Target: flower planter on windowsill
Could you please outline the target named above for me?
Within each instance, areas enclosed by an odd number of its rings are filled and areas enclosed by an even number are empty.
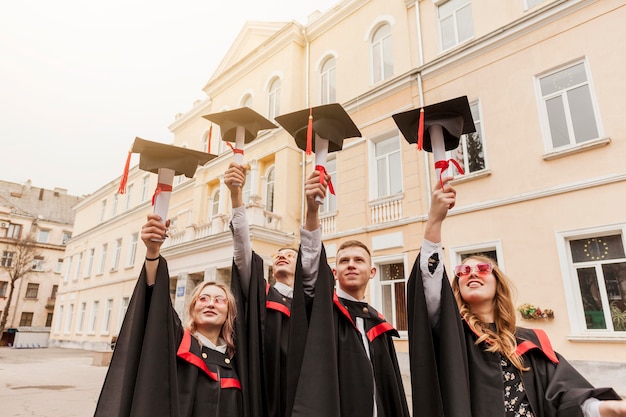
[[[531,304],[523,304],[517,308],[521,315],[523,319],[527,320],[544,319],[554,319],[554,311],[551,309],[542,309]]]

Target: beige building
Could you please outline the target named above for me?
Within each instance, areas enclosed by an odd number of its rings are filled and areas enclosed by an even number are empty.
[[[330,155],[328,166],[338,195],[327,198],[322,210],[323,235],[331,263],[339,243],[346,239],[359,238],[371,247],[378,272],[369,287],[368,298],[401,332],[397,350],[407,352],[405,300],[406,281],[419,250],[429,205],[430,187],[437,180],[431,155],[406,142],[391,119],[393,114],[460,96],[468,96],[477,132],[462,139],[460,147],[448,155],[461,163],[466,175],[456,175],[457,205],[450,213],[444,229],[445,261],[449,271],[468,252],[489,252],[517,285],[517,305],[528,303],[554,312],[554,318],[520,319],[520,326],[545,328],[557,350],[585,370],[594,382],[614,385],[624,395],[626,368],[626,274],[624,192],[626,150],[621,101],[626,92],[619,68],[626,66],[626,57],[613,46],[626,36],[626,6],[619,0],[575,0],[484,2],[465,0],[344,0],[328,11],[311,15],[307,23],[248,22],[203,90],[208,96],[172,122],[173,144],[220,154],[190,178],[177,181],[170,208],[171,234],[162,251],[170,266],[172,296],[181,315],[190,290],[202,279],[229,280],[232,246],[228,223],[231,203],[221,177],[233,154],[219,139],[219,129],[201,116],[246,105],[269,118],[328,102],[341,102],[362,132],[362,137],[345,141],[342,151]],[[63,283],[59,293],[53,344],[102,350],[117,332],[143,261],[143,245],[137,243],[139,230],[148,212],[156,177],[133,168],[127,194],[116,196],[117,178],[77,205],[74,235],[67,248]],[[244,160],[252,166],[245,191],[254,249],[267,259],[277,247],[296,244],[303,213],[303,184],[313,165],[282,128],[262,132],[255,141],[246,146]],[[607,366],[612,373],[600,379]]]
[[[0,321],[6,313],[6,323],[1,334],[0,345],[24,348],[47,346],[52,322],[57,291],[59,287],[66,243],[71,238],[74,218],[73,206],[80,201],[81,197],[69,195],[65,189],[57,188],[50,190],[32,186],[29,180],[24,185],[0,180]]]

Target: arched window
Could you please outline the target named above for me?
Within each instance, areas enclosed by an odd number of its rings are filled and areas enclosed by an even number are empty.
[[[212,218],[218,215],[219,214],[220,198],[220,192],[218,188],[213,194],[211,201],[210,217]]]
[[[385,24],[381,26],[373,33],[371,41],[372,68],[373,82],[376,83],[386,79],[393,75],[392,41],[391,32],[391,28],[389,24]]]
[[[265,200],[266,202],[265,207],[268,212],[273,212],[274,204],[275,175],[275,171],[274,166],[268,169],[266,176]]]
[[[275,78],[270,84],[268,91],[268,119],[274,120],[276,116],[280,115],[280,95],[281,81],[279,78]]]
[[[249,94],[244,95],[244,96],[241,101],[241,107],[252,107],[252,101],[253,103],[252,96],[252,95],[248,93]]]
[[[321,104],[327,104],[336,102],[336,67],[335,58],[331,56],[325,60],[321,67],[320,74],[321,100]]]

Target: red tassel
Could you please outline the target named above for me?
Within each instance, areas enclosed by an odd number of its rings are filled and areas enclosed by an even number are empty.
[[[423,148],[423,144],[424,124],[424,111],[423,107],[420,111],[420,115],[418,129],[418,139],[417,146],[418,150],[422,150]]]
[[[310,155],[312,152],[312,141],[313,127],[313,123],[312,108],[310,108],[310,113],[308,121],[307,134],[306,155]]]
[[[128,154],[125,165],[124,171],[121,178],[120,183],[118,190],[118,194],[125,194],[127,182],[128,181],[129,169],[132,151],[129,151]]]
[[[211,124],[209,131],[207,135],[207,153],[209,153],[210,155],[212,134],[213,125]]]

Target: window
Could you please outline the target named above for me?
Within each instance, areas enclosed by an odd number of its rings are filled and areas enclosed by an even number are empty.
[[[241,103],[241,107],[247,107],[251,108],[253,102],[252,95],[248,93],[242,98]]]
[[[83,253],[81,252],[75,255],[76,259],[76,267],[74,271],[73,279],[75,282],[79,278],[82,267]]]
[[[626,258],[624,247],[623,234],[619,232],[614,234],[598,234],[583,238],[573,238],[568,241],[573,271],[573,282],[574,290],[577,294],[576,309],[584,315],[584,329],[588,330],[617,331],[626,331]]]
[[[265,208],[268,212],[273,212],[274,208],[274,201],[275,179],[275,171],[274,166],[268,169],[266,177],[265,200],[266,201]]]
[[[274,120],[276,116],[280,115],[280,94],[281,82],[279,78],[276,78],[271,81],[268,91],[268,120]]]
[[[388,78],[393,75],[393,62],[392,49],[391,26],[388,24],[384,24],[377,29],[374,33],[371,40],[372,69],[373,83],[377,83]]]
[[[65,231],[63,233],[62,240],[62,244],[65,245],[66,245],[71,238],[73,233]]]
[[[91,310],[90,315],[88,333],[95,333],[97,318],[98,311],[99,305],[99,301],[93,301]]]
[[[378,272],[380,296],[381,300],[380,305],[382,313],[387,321],[393,324],[396,329],[400,331],[408,331],[408,320],[406,310],[406,287],[407,279],[403,262],[396,263],[380,264],[377,268]]]
[[[113,299],[108,299],[106,303],[101,330],[102,335],[103,334],[108,334],[109,332],[110,321],[113,307]]]
[[[60,331],[62,319],[63,318],[64,308],[63,306],[59,306],[59,310],[55,326],[55,333],[59,333]]]
[[[107,249],[107,245],[106,243],[101,245],[100,254],[100,264],[99,264],[97,273],[100,274],[104,273],[106,263]]]
[[[85,269],[84,278],[89,278],[91,275],[93,267],[93,264],[95,256],[95,248],[90,248],[88,251],[86,268]]]
[[[218,215],[219,214],[220,198],[220,192],[218,188],[213,194],[211,201],[210,218],[212,218]]]
[[[457,45],[469,39],[473,36],[473,30],[472,9],[470,0],[450,0],[438,7],[438,18],[441,46],[441,50],[444,51]]]
[[[67,268],[64,275],[64,282],[67,282],[69,279],[70,274],[72,267],[72,261],[73,257],[71,256],[66,259],[68,259]]]
[[[106,215],[106,211],[107,203],[106,199],[101,201],[100,220],[101,222],[104,221]]]
[[[32,326],[33,314],[32,312],[22,312],[19,326],[28,327]]]
[[[71,325],[73,317],[73,312],[74,304],[69,304],[68,309],[67,315],[67,319],[65,322],[64,332],[65,334],[69,334],[71,330]]]
[[[144,176],[142,180],[141,203],[142,202],[144,202],[148,200],[149,196],[149,191],[150,180],[149,176]]]
[[[325,60],[321,67],[320,76],[321,98],[321,103],[322,105],[336,102],[336,69],[335,58],[331,56]]]
[[[119,196],[117,193],[113,195],[112,200],[110,216],[113,217],[117,214],[117,209],[119,201]]]
[[[53,318],[53,313],[47,313],[46,321],[45,326],[46,327],[50,327],[52,326]]]
[[[399,136],[394,136],[374,144],[375,164],[376,174],[375,172],[376,184],[376,198],[380,198],[397,194],[402,192],[402,182],[401,159]]]
[[[213,126],[211,123],[211,125],[207,131],[202,134],[202,146],[201,150],[204,152],[211,153],[211,144],[213,133]],[[218,151],[219,153],[219,149],[218,147]]]
[[[87,303],[86,302],[82,302],[80,306],[80,309],[78,315],[78,321],[76,331],[76,333],[80,334],[83,332],[84,322],[87,307]]]
[[[525,4],[525,10],[527,10],[536,6],[544,2],[546,0],[524,0]]]
[[[321,213],[333,212],[337,210],[337,197],[329,192],[327,192],[326,197],[323,204],[319,207]],[[333,184],[337,184],[337,179],[336,158],[333,157],[332,159],[328,159],[325,167],[328,174],[331,178],[331,181]]]
[[[50,230],[49,230],[41,229],[43,230],[39,230],[37,240],[40,243],[47,243],[49,242]]]
[[[22,226],[23,225],[10,223],[7,232],[7,237],[16,239],[20,238],[22,227]]]
[[[594,108],[594,100],[588,79],[585,64],[582,62],[540,78],[539,82],[542,101],[542,112],[547,123],[546,131],[549,137],[548,143],[550,148],[556,148],[579,144],[599,137],[597,118]]]
[[[58,285],[53,285],[51,292],[50,298],[53,300],[56,299],[56,295],[58,291]]]
[[[133,192],[134,186],[133,188],[133,184],[131,184],[127,186],[126,197],[127,195],[125,209],[128,210],[132,207],[131,203],[132,203]]]
[[[111,270],[114,271],[118,269],[119,265],[120,258],[122,246],[122,239],[120,238],[115,241],[115,247],[113,255],[113,260]]]
[[[8,286],[8,282],[6,281],[0,281],[0,297],[6,297],[7,290]]]
[[[117,333],[119,333],[119,329],[120,330],[123,323],[124,318],[128,308],[130,299],[128,298],[130,297],[123,297],[122,300],[120,307],[120,314],[118,318],[117,329]]]
[[[1,266],[9,268],[13,266],[13,260],[15,253],[10,251],[3,251],[1,262]]]
[[[59,275],[62,271],[63,263],[63,259],[58,257],[55,269],[55,273],[59,273]]]
[[[246,171],[246,177],[244,185],[242,191],[242,197],[244,205],[249,203],[250,201],[251,189],[251,171],[250,169]]]
[[[36,299],[38,295],[39,284],[37,283],[28,283],[27,288],[25,295],[25,298],[32,299]]]
[[[130,242],[128,254],[127,259],[127,266],[130,267],[134,265],[136,257],[136,253],[138,240],[138,233],[133,233],[130,238]]]
[[[41,256],[35,256],[33,260],[32,266],[32,270],[37,271],[43,271],[44,269],[44,258]]]
[[[486,165],[485,160],[484,142],[482,132],[480,115],[478,103],[469,104],[476,131],[474,133],[461,135],[459,146],[454,150],[450,152],[449,159],[455,159],[463,169],[465,175],[485,169]],[[449,169],[453,169],[455,176],[459,174],[455,166],[451,164]]]

